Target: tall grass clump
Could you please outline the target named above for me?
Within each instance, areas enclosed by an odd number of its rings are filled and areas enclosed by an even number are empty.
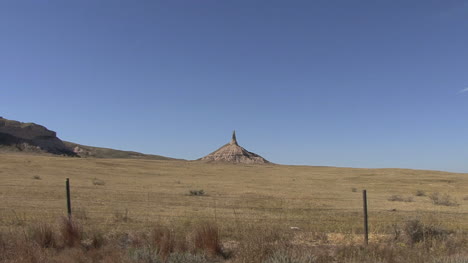
[[[171,230],[164,226],[158,225],[154,226],[153,228],[150,236],[151,246],[155,248],[156,253],[164,260],[166,260],[170,254],[174,251],[175,245],[175,241],[174,234]]]
[[[57,238],[51,226],[47,224],[41,223],[30,228],[30,236],[31,240],[32,240],[41,247],[44,248],[49,248],[56,247],[57,245]]]
[[[65,246],[70,247],[74,247],[80,245],[82,238],[83,233],[81,227],[78,223],[73,220],[73,218],[63,217],[62,220],[60,227],[60,232]]]
[[[196,226],[194,230],[193,236],[193,240],[194,248],[199,251],[206,253],[211,256],[224,256],[221,244],[221,240],[220,240],[218,227],[214,224],[206,222],[203,222]]]

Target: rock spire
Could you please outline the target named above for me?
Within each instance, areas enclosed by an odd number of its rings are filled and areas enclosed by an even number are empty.
[[[235,130],[234,130],[232,135],[232,139],[231,140],[230,145],[238,145],[237,141],[236,136]]]

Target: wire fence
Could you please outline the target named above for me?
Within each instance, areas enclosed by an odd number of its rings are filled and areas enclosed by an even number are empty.
[[[150,191],[126,190],[109,189],[101,186],[75,186],[71,185],[71,207],[72,215],[84,224],[114,227],[145,227],[161,221],[177,221],[208,220],[227,225],[240,224],[276,224],[289,227],[297,227],[327,231],[363,231],[363,204],[362,197],[358,192],[350,198],[314,195],[303,197],[281,197],[250,194],[239,195],[227,194],[211,194],[196,195]],[[49,186],[0,184],[0,226],[20,226],[39,221],[49,221],[67,215],[67,200],[64,186]],[[389,209],[387,197],[374,196],[370,192],[369,203],[369,223],[372,231],[386,231],[392,226],[410,218],[416,217],[437,222],[453,229],[468,230],[468,213],[462,206],[446,208],[431,206],[420,209],[411,208],[411,204],[405,204],[399,209]]]

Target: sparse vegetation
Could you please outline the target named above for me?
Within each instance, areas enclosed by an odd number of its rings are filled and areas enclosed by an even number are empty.
[[[357,192],[357,188],[353,187],[351,189],[352,192]]]
[[[312,263],[317,262],[317,260],[315,256],[311,254],[305,253],[297,254],[289,253],[285,251],[277,251],[272,255],[267,258],[263,263]]]
[[[33,179],[37,180],[41,180],[42,179],[39,175],[35,175],[34,174]]]
[[[456,200],[446,193],[444,194],[440,194],[439,192],[435,192],[428,196],[432,200],[433,204],[443,206],[457,206],[459,205]]]
[[[406,197],[403,197],[399,195],[393,195],[388,198],[388,201],[392,201],[407,202],[412,202],[414,201],[413,197],[410,196],[405,198]]]
[[[65,217],[58,229],[48,224],[33,225],[28,235],[24,236],[21,232],[0,231],[0,262],[109,262],[138,263],[142,262],[163,263],[288,263],[314,263],[341,262],[345,263],[404,262],[457,263],[468,262],[468,255],[462,253],[468,249],[467,236],[462,233],[456,233],[416,220],[411,220],[398,227],[403,234],[394,238],[375,239],[367,246],[362,246],[361,241],[352,238],[340,241],[335,239],[332,245],[324,246],[320,243],[308,244],[306,236],[299,237],[290,231],[272,226],[246,224],[237,226],[234,235],[224,238],[225,244],[231,244],[229,249],[224,249],[220,231],[214,222],[200,222],[193,224],[187,229],[176,225],[169,226],[160,224],[155,225],[151,231],[135,232],[116,232],[106,234],[94,229],[86,229]]]

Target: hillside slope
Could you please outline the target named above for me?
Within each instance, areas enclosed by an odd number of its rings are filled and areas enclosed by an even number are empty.
[[[23,153],[46,154],[71,156],[75,157],[110,158],[150,159],[153,160],[173,160],[173,158],[166,157],[158,155],[153,155],[130,151],[126,151],[104,148],[81,145],[76,143],[63,141],[57,137],[56,132],[52,131],[41,125],[33,123],[25,123],[6,119],[0,116],[0,153]]]
[[[114,149],[81,145],[76,143],[64,141],[64,144],[76,154],[81,157],[107,158],[135,158],[140,159],[163,160],[176,160],[173,158],[157,155],[145,154],[137,152],[131,151],[116,150]]]

